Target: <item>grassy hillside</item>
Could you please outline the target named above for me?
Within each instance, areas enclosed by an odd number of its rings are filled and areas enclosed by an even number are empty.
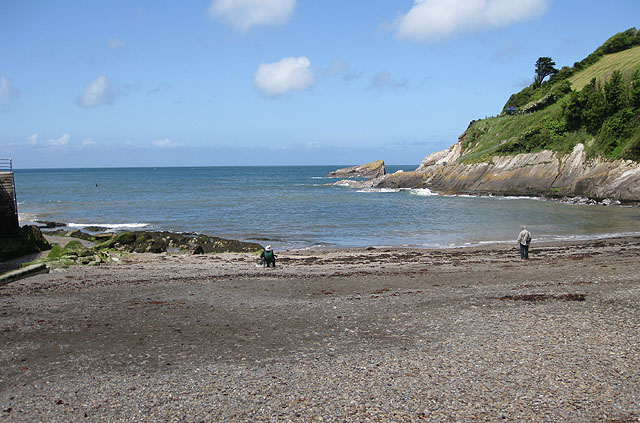
[[[472,122],[461,138],[464,150],[462,160],[467,162],[484,161],[495,155],[508,155],[549,149],[562,153],[570,152],[577,143],[584,143],[590,156],[600,155],[611,159],[622,158],[640,161],[640,32],[633,28],[624,32],[614,35],[588,57],[570,67],[565,66],[556,74],[540,85],[534,83],[510,97],[499,116]]]
[[[579,91],[583,89],[595,77],[598,84],[604,84],[609,78],[615,70],[620,70],[626,78],[630,79],[634,71],[640,68],[640,45],[624,51],[607,55],[590,67],[576,74],[568,79],[571,84],[572,89]]]

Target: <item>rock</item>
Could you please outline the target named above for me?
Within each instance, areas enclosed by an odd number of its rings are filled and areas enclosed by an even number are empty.
[[[105,227],[97,226],[89,226],[84,229],[90,232],[107,232],[109,229]]]
[[[260,244],[254,243],[230,240],[200,234],[184,233],[133,231],[135,232],[124,232],[119,234],[114,238],[106,241],[95,247],[99,249],[111,248],[129,252],[139,252],[162,253],[175,246],[184,251],[190,251],[196,254],[216,253],[225,252],[256,252],[263,248]],[[197,253],[194,251],[202,251]]]
[[[571,153],[563,156],[549,150],[512,156],[494,156],[489,161],[477,163],[462,163],[457,161],[463,153],[461,141],[448,149],[428,155],[415,172],[406,172],[400,176],[393,174],[374,180],[371,186],[378,188],[415,188],[424,187],[438,192],[453,193],[542,196],[555,198],[570,197],[583,197],[612,204],[619,202],[640,202],[640,164],[629,160],[621,160],[609,161],[602,158],[587,160],[583,144],[577,144]]]
[[[372,178],[376,178],[386,174],[385,162],[382,159],[377,161],[357,166],[344,168],[331,172],[326,176],[329,178],[347,178],[351,177]]]
[[[53,221],[35,220],[35,222],[41,225],[45,228],[47,228],[66,227],[66,223],[57,222]]]
[[[16,237],[0,238],[0,261],[2,261],[18,257],[37,252],[48,250],[52,248],[51,244],[46,240],[37,226],[31,225],[27,225],[19,229]]]
[[[381,178],[374,179],[373,188],[389,188],[393,189],[404,188],[425,188],[426,176],[424,172],[409,171],[411,172],[404,172],[391,174]]]
[[[80,230],[75,230],[68,233],[68,236],[72,237],[89,241],[95,241],[96,238],[94,236],[84,232]]]

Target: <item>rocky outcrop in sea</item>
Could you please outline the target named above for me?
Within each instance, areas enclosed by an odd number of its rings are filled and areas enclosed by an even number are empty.
[[[354,177],[367,178],[376,178],[386,174],[385,164],[383,160],[380,160],[369,163],[340,169],[331,172],[326,176],[329,178],[350,178]]]

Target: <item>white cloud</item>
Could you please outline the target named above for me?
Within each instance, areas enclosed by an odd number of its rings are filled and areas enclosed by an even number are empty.
[[[263,25],[278,25],[287,22],[293,11],[296,5],[296,0],[213,0],[210,5],[208,11],[210,17],[215,18],[221,17],[238,29],[242,31],[248,31],[252,26]]]
[[[71,137],[67,132],[60,137],[56,139],[51,139],[47,142],[49,146],[58,147],[63,147],[67,145]]]
[[[82,146],[86,147],[88,146],[92,146],[96,144],[91,138],[87,137],[82,142]]]
[[[116,50],[121,50],[125,48],[125,43],[121,40],[117,38],[112,38],[107,41],[108,46],[113,50],[118,51]]]
[[[519,21],[530,19],[545,13],[548,7],[549,0],[414,0],[415,4],[408,13],[400,17],[395,26],[397,37],[417,41],[437,41],[457,32],[480,30],[487,28],[504,27]]]
[[[19,97],[20,91],[12,85],[6,77],[2,76],[0,79],[0,109],[7,109],[11,104],[14,101]]]
[[[380,90],[386,88],[395,88],[393,89],[402,88],[406,88],[408,85],[408,81],[406,78],[401,80],[395,80],[389,72],[384,71],[376,73],[372,79],[371,83],[370,88]]]
[[[77,100],[77,104],[82,107],[88,108],[108,104],[113,104],[118,96],[118,92],[108,78],[104,76],[99,76],[91,83],[85,86],[84,92],[82,94]]]
[[[311,64],[310,60],[306,57],[302,56],[297,58],[291,57],[284,58],[277,62],[269,64],[264,63],[260,64],[254,75],[253,79],[254,87],[266,95],[266,96],[274,98],[292,91],[304,91],[309,89],[315,85],[316,80],[310,68]]]
[[[27,139],[28,144],[33,145],[34,145],[37,143],[39,135],[37,134],[33,133],[35,134],[30,135]]]
[[[167,138],[163,139],[161,139],[152,141],[152,146],[158,148],[164,148],[179,147],[184,146],[184,144],[176,142],[173,141]]]

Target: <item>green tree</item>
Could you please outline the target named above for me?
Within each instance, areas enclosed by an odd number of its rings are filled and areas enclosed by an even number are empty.
[[[588,132],[594,135],[598,133],[603,123],[607,116],[607,103],[604,95],[597,85],[594,77],[590,83],[584,87],[582,92],[586,95],[586,101],[582,116],[584,124]]]
[[[549,57],[541,57],[536,61],[535,68],[535,82],[536,86],[540,86],[545,78],[550,75],[558,74],[556,73],[560,72],[554,67],[557,64]]]
[[[587,102],[587,95],[583,92],[572,92],[569,97],[563,108],[563,115],[567,123],[568,130],[577,130],[583,125],[583,111]]]
[[[611,77],[604,86],[604,92],[607,104],[607,112],[610,117],[627,106],[626,89],[622,74],[619,70],[613,72]]]

